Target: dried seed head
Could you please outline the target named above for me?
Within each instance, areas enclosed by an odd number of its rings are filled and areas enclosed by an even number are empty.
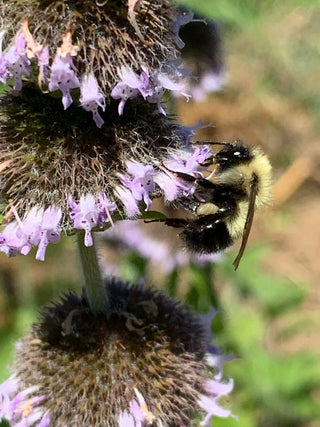
[[[15,372],[23,388],[36,385],[40,394],[46,396],[42,406],[49,411],[52,424],[58,427],[67,425],[98,426],[102,425],[113,427],[118,426],[129,411],[134,412],[132,405],[138,405],[144,414],[144,426],[155,426],[176,427],[193,425],[192,419],[202,398],[215,393],[215,400],[219,398],[219,392],[208,391],[209,373],[205,360],[207,344],[203,325],[199,318],[183,309],[174,301],[156,291],[146,289],[141,285],[130,286],[116,279],[108,279],[106,285],[114,312],[108,321],[104,315],[96,317],[91,314],[85,298],[79,298],[73,294],[66,295],[56,305],[46,308],[39,323],[33,326],[31,334],[25,338],[16,353]]]

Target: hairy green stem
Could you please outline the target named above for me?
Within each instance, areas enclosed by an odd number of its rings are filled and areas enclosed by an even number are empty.
[[[90,308],[94,314],[103,313],[109,318],[110,313],[110,305],[101,274],[98,261],[95,245],[88,247],[84,245],[84,232],[77,232],[77,239],[81,264],[85,282],[85,289]]]

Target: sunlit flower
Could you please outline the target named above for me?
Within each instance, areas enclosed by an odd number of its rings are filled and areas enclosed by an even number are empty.
[[[80,88],[81,92],[80,101],[82,107],[86,110],[92,112],[94,120],[96,124],[99,128],[103,125],[104,121],[99,114],[98,109],[99,106],[104,112],[105,108],[105,100],[103,95],[93,74],[85,75],[82,80]]]
[[[48,87],[50,91],[60,90],[62,93],[62,102],[65,109],[69,107],[73,101],[72,96],[71,98],[70,90],[80,87],[80,82],[76,75],[74,70],[71,56],[61,57],[57,55],[51,67],[51,72]]]
[[[85,246],[92,246],[91,232],[105,229],[112,224],[112,213],[123,219],[141,215],[151,207],[152,199],[161,195],[171,202],[182,196],[186,197],[194,192],[194,184],[178,177],[174,172],[179,171],[200,176],[203,170],[202,163],[212,155],[209,147],[195,148],[190,141],[196,129],[180,126],[159,112],[155,106],[140,99],[133,100],[127,107],[127,114],[120,118],[117,112],[117,100],[109,104],[109,111],[100,111],[105,124],[99,129],[88,112],[71,104],[65,111],[59,99],[31,88],[24,88],[18,96],[8,95],[2,99],[0,114],[0,136],[1,188],[2,199],[7,201],[7,225],[0,235],[0,250],[10,256],[29,253],[33,246],[38,247],[36,258],[44,261],[47,244],[58,242],[62,231],[69,233],[82,229],[85,233]],[[66,103],[69,98],[66,91]],[[100,102],[98,97],[96,105]]]
[[[176,11],[176,5],[169,0],[128,2],[124,0],[113,2],[66,2],[25,0],[21,8],[21,0],[0,1],[0,81],[8,84],[6,95],[1,99],[0,120],[1,209],[5,215],[4,228],[0,234],[0,250],[10,256],[29,253],[32,247],[37,247],[36,258],[44,261],[47,244],[59,242],[62,231],[71,234],[78,230],[84,233],[85,246],[93,245],[92,232],[107,229],[116,218],[130,218],[142,215],[151,208],[152,199],[163,195],[169,203],[193,193],[194,185],[185,182],[173,172],[181,170],[200,177],[203,156],[198,158],[191,142],[194,130],[176,124],[168,117],[161,98],[166,90],[188,96],[184,90],[185,72],[179,67],[180,57],[178,36],[181,25],[191,19]],[[146,19],[149,25],[142,25]]]

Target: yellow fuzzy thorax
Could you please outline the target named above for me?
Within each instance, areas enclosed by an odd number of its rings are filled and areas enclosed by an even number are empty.
[[[217,181],[222,184],[228,184],[245,191],[249,198],[250,192],[250,188],[254,174],[258,177],[257,192],[255,207],[258,208],[270,202],[271,194],[271,186],[272,182],[271,173],[271,165],[266,155],[257,148],[252,149],[253,158],[250,162],[234,167],[222,172]]]
[[[260,149],[254,148],[252,151],[253,157],[251,161],[229,169],[223,172],[219,177],[218,182],[222,184],[228,184],[245,191],[248,198],[238,203],[238,212],[233,219],[230,219],[228,223],[228,230],[233,239],[237,239],[242,235],[247,217],[249,206],[250,189],[254,175],[258,178],[257,186],[257,190],[255,202],[255,209],[259,208],[264,205],[270,203],[271,195],[272,178],[271,175],[271,165],[266,155],[262,153]]]

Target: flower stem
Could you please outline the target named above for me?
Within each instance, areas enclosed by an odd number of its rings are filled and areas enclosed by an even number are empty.
[[[96,251],[94,241],[92,246],[88,247],[84,246],[84,233],[78,231],[77,236],[77,241],[79,250],[80,260],[85,282],[85,292],[91,310],[93,314],[104,313],[108,318],[110,315],[110,305],[107,293],[103,283],[103,281],[100,270]]]

